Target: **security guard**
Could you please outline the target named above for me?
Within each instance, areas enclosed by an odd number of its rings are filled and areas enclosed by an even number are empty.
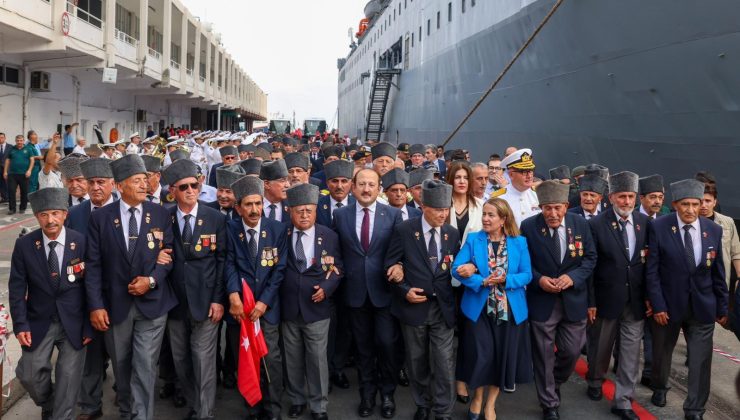
[[[501,165],[505,167],[511,180],[510,185],[491,194],[492,198],[497,196],[507,201],[512,210],[518,226],[528,217],[541,213],[537,196],[533,188],[535,163],[534,162],[531,149],[519,149],[502,160]]]
[[[64,222],[67,215],[68,190],[61,188],[46,188],[30,194],[29,199],[40,228],[16,240],[13,251],[9,284],[9,303],[15,334],[23,349],[15,374],[36,405],[42,408],[42,419],[71,419],[80,386],[85,356],[85,346],[92,340],[93,332],[86,314],[85,275],[85,257],[86,241],[82,234],[64,227]],[[52,386],[52,353],[55,347],[59,350],[55,366],[55,386]]]

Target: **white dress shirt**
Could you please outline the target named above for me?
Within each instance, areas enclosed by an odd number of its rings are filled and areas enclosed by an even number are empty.
[[[531,188],[524,191],[517,190],[513,185],[509,184],[506,188],[506,192],[499,197],[503,199],[508,203],[512,210],[515,219],[518,226],[521,226],[522,221],[531,216],[541,213],[536,193]]]
[[[566,233],[565,218],[563,218],[560,225],[557,230],[557,233],[559,237],[560,243],[560,259],[559,263],[563,261],[567,251],[568,251],[568,246]],[[553,229],[548,227],[548,230],[551,236],[547,238],[550,239],[553,234]]]
[[[358,240],[362,245],[361,232],[362,222],[365,214],[363,210],[365,208],[358,203],[357,202],[356,211],[356,232]],[[372,240],[374,225],[375,214],[377,203],[375,200],[371,205],[367,207],[369,210],[369,239]]]
[[[631,260],[634,254],[636,245],[636,239],[635,228],[632,214],[630,213],[627,219],[626,229],[627,233],[628,241],[628,248],[629,246],[628,254]],[[614,211],[618,222],[623,219]],[[621,231],[621,224],[619,224],[620,228]]]
[[[243,219],[241,220],[244,230],[246,236],[245,237],[244,243],[248,245],[250,239],[250,235],[249,230],[252,229],[255,231],[255,240],[258,245],[259,245],[260,236],[261,220],[260,218],[260,220],[255,227],[251,227],[245,223]]]
[[[71,153],[81,154],[86,156],[87,155],[84,147],[80,146],[81,145],[77,145],[73,148],[73,152]]]
[[[404,221],[408,220],[409,216],[408,208],[407,205],[405,205],[399,209],[401,212],[402,216],[402,220]]]
[[[702,245],[700,231],[700,223],[698,218],[694,222],[690,224],[691,228],[689,231],[692,241],[693,248],[695,261],[697,268],[701,262],[702,256]],[[678,234],[680,234],[681,240],[685,247],[684,234],[685,236],[684,226],[686,225],[677,215],[678,223]]]
[[[129,210],[131,207],[123,200],[119,200],[120,204],[120,211],[122,228],[124,237],[124,241],[128,249],[129,239],[129,233],[128,235],[130,213]],[[142,203],[136,206],[135,217],[137,225],[136,231],[139,232],[142,218],[143,207]]]
[[[111,194],[111,195],[108,199],[103,205],[97,207],[100,208],[101,208],[113,202],[114,200],[113,194]],[[90,204],[91,211],[94,211],[96,206],[90,200],[89,204]]]
[[[151,202],[156,204],[160,204],[161,202],[161,198],[162,188],[161,184],[159,184],[157,190],[151,194]]]
[[[430,224],[426,220],[422,215],[421,219],[421,223],[424,236],[425,246],[428,252],[431,235],[430,230],[433,229],[435,230],[435,241],[437,245],[437,261],[441,262],[442,241],[441,240],[441,227],[432,228]]]
[[[54,250],[57,256],[59,265],[57,273],[61,276],[62,272],[63,257],[66,241],[66,228],[62,226],[60,233],[55,241],[58,243]],[[45,254],[48,261],[50,249],[48,245],[52,240],[47,237],[45,233],[42,232],[43,243]]]
[[[283,206],[282,206],[281,202],[273,203],[269,201],[266,197],[263,197],[263,210],[265,217],[269,219],[273,218],[270,212],[273,210],[270,207],[271,204],[275,204],[275,215],[274,220],[278,221],[282,221]]]
[[[645,215],[649,217],[649,218],[654,220],[656,219],[658,214],[657,213],[651,216],[646,212],[644,207],[642,206],[640,206],[640,212]]]
[[[304,255],[306,259],[306,268],[310,267],[313,263],[315,258],[315,251],[314,247],[315,233],[315,225],[310,228],[304,231],[302,231],[296,228],[292,235],[294,238],[292,242],[294,253],[296,256],[296,249],[298,237],[301,236],[302,246],[303,244]],[[305,235],[298,235],[298,232],[303,232]]]
[[[197,201],[195,205],[190,212],[186,213],[182,211],[178,205],[177,212],[177,216],[179,229],[181,234],[184,230],[185,218],[186,215],[190,215],[192,216],[189,221],[191,232],[194,232],[195,224],[195,220],[197,216],[198,206]]]
[[[330,219],[333,220],[333,212],[338,208],[337,205],[338,201],[337,201],[332,197],[330,195]],[[349,195],[348,195],[340,202],[342,203],[342,207],[346,207],[348,204],[348,199]]]
[[[584,209],[583,210],[583,214],[586,219],[586,220],[590,220],[592,218],[597,216],[600,212],[600,207],[599,209],[600,204],[597,204],[597,207],[596,207],[594,212],[592,213],[589,212]],[[617,215],[617,218],[621,217]]]
[[[86,194],[82,197],[76,197],[70,196],[71,200],[71,204],[74,205],[72,206],[80,204],[86,200],[89,199],[89,195]]]

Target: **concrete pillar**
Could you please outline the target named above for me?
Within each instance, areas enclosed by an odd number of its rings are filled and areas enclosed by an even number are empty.
[[[170,68],[171,56],[172,30],[172,0],[163,0],[163,40],[162,63],[163,72]]]
[[[211,58],[213,53],[211,37],[210,35],[206,37],[206,53],[205,57],[206,61],[206,71],[205,78],[206,78],[203,95],[206,98],[213,95],[213,92],[210,86],[210,83],[213,82],[211,75]]]
[[[139,34],[140,38],[137,53],[137,58],[141,64],[147,56],[148,52],[148,0],[139,0]]]
[[[105,67],[115,67],[116,48],[115,45],[115,19],[116,1],[110,0],[105,2],[104,43],[105,41]]]
[[[189,48],[188,39],[189,22],[186,10],[183,11],[180,24],[181,26],[180,52],[181,50],[179,59],[181,67],[182,82],[187,80],[187,68],[188,70],[187,53]]]
[[[217,45],[213,44],[212,43],[212,47],[214,59],[214,70],[213,89],[211,95],[218,100],[220,98],[219,94],[218,85],[218,79],[220,68],[221,68],[220,63],[220,51]]]
[[[201,39],[202,34],[201,31],[201,24],[199,20],[195,27],[195,41],[194,64],[194,86],[195,84],[194,92],[199,95],[204,93],[200,91],[199,86],[200,75]]]

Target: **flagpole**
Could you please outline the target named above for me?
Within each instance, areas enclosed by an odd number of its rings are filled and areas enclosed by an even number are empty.
[[[261,359],[264,367],[267,380],[267,383],[270,384],[271,382],[270,376],[266,361],[264,357]]]

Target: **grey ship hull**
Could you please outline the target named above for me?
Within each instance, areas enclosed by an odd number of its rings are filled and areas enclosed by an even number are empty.
[[[490,153],[501,153],[508,145],[533,148],[535,160],[542,173],[559,164],[578,165],[597,161],[614,171],[631,170],[643,175],[661,173],[668,182],[690,177],[699,170],[709,170],[717,176],[722,212],[740,219],[740,191],[736,186],[740,176],[740,0],[691,1],[687,0],[566,0],[562,7],[479,110],[447,147],[469,149],[475,160],[485,160]],[[442,53],[402,73],[398,90],[391,96],[383,138],[389,142],[438,143],[444,141],[553,5],[553,0],[536,1],[509,18],[459,42]],[[347,102],[358,98],[339,94],[339,132],[362,135],[365,116]]]

